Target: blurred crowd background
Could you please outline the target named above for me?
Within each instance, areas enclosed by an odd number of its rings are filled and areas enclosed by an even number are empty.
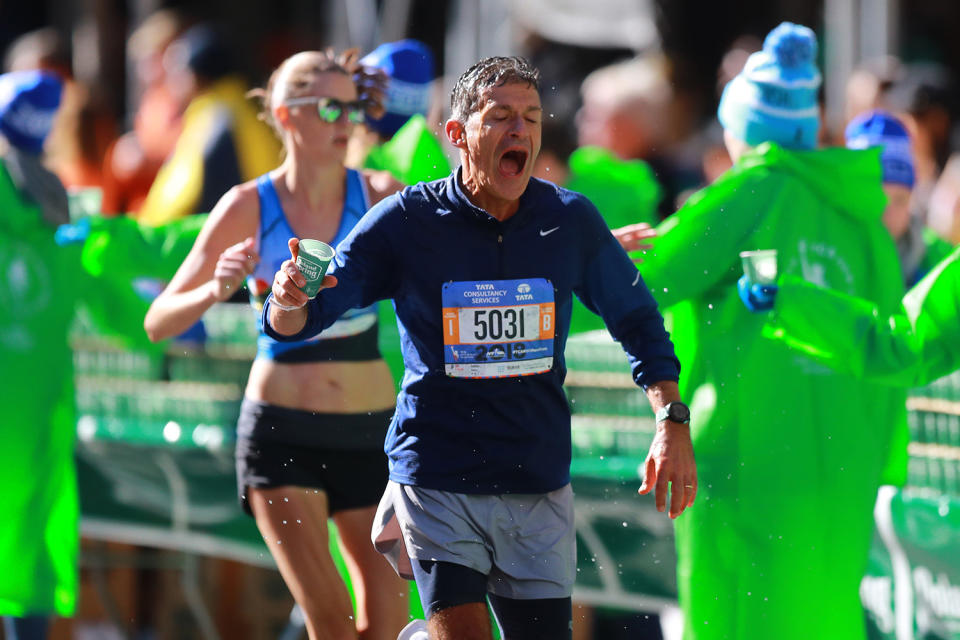
[[[542,73],[544,114],[543,145],[536,175],[571,187],[608,168],[619,199],[598,205],[612,227],[638,222],[658,223],[731,166],[715,111],[721,91],[772,27],[785,19],[812,27],[820,37],[822,144],[843,146],[845,126],[858,114],[879,107],[897,114],[909,132],[916,177],[909,203],[910,225],[953,245],[960,243],[960,49],[960,4],[951,0],[732,0],[705,3],[695,0],[225,0],[44,0],[0,5],[0,45],[4,72],[32,69],[53,70],[66,81],[62,105],[44,150],[47,164],[71,193],[73,221],[87,214],[130,218],[144,225],[160,225],[208,211],[228,186],[268,171],[279,161],[279,147],[246,91],[265,86],[270,70],[300,50],[357,47],[364,56],[381,44],[413,37],[432,53],[435,77],[425,125],[436,134],[441,133],[453,81],[473,62],[487,55],[514,54],[527,56]],[[77,618],[55,623],[53,638],[187,637],[272,638],[285,627],[293,603],[267,559],[258,567],[208,557],[180,558],[152,547],[85,540],[84,565],[109,571],[85,571]],[[660,623],[645,624],[649,616],[599,617],[592,623],[597,637],[659,637]],[[222,127],[229,128],[230,148],[211,155],[199,174],[188,150],[208,147]],[[916,239],[904,228],[898,240],[903,261],[916,249]],[[353,143],[357,166],[363,163],[370,145],[361,133]],[[210,610],[197,612],[191,604],[205,597]],[[601,149],[607,156],[575,152],[584,146]],[[370,125],[366,132],[382,140],[390,136]],[[449,161],[455,165],[453,150],[444,144]]]
[[[381,43],[410,37],[425,43],[433,54],[438,80],[428,122],[437,130],[444,119],[451,82],[472,62],[486,55],[509,53],[527,56],[543,73],[545,117],[544,161],[563,164],[579,144],[604,146],[622,159],[643,159],[652,169],[663,192],[656,206],[660,217],[670,214],[695,189],[708,183],[728,166],[715,113],[720,90],[737,72],[772,24],[784,19],[812,26],[821,36],[820,66],[824,69],[824,143],[842,143],[843,127],[855,114],[876,106],[891,109],[907,121],[916,157],[917,183],[914,206],[933,229],[949,240],[957,240],[953,211],[959,162],[949,162],[956,143],[958,44],[949,34],[960,22],[960,6],[944,0],[914,2],[837,0],[818,2],[741,0],[703,5],[695,1],[609,0],[593,3],[540,0],[518,3],[499,1],[355,0],[248,2],[89,1],[3,4],[0,36],[6,70],[47,67],[71,79],[58,125],[46,149],[51,166],[68,188],[102,187],[103,213],[140,215],[153,176],[175,145],[182,111],[197,94],[176,64],[177,49],[169,46],[192,25],[205,22],[223,36],[229,57],[204,61],[208,81],[234,75],[246,88],[263,85],[270,70],[292,53],[303,49],[356,47],[365,54]]]

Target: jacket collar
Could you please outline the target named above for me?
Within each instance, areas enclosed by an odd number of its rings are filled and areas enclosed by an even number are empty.
[[[448,178],[445,193],[446,197],[450,204],[451,209],[460,211],[469,217],[479,220],[486,220],[503,225],[514,225],[515,221],[526,217],[527,210],[531,208],[531,203],[536,199],[531,191],[536,188],[534,184],[535,179],[531,178],[526,189],[519,199],[519,205],[515,214],[505,221],[501,222],[489,214],[486,210],[476,206],[469,198],[462,184],[462,166],[458,166]]]

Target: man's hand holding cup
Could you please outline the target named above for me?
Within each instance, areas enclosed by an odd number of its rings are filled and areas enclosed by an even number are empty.
[[[302,241],[297,238],[291,238],[288,242],[291,258],[283,262],[275,275],[272,287],[273,301],[271,306],[283,311],[291,311],[303,308],[321,289],[336,287],[337,281],[335,276],[326,275],[327,266],[335,254],[334,250],[324,243],[313,240]]]

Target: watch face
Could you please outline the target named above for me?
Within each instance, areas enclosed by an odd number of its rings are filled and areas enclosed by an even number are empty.
[[[690,418],[690,413],[689,409],[685,404],[678,402],[672,402],[668,408],[668,416],[671,421],[678,422],[688,422]]]

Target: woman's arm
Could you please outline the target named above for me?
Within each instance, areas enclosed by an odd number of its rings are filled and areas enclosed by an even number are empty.
[[[254,240],[259,224],[259,204],[255,184],[250,182],[233,188],[222,197],[213,210],[189,253],[166,288],[152,303],[144,321],[144,327],[151,341],[161,340],[181,334],[199,320],[206,311],[217,302],[229,299],[243,283],[245,277],[251,273],[259,260]]]

